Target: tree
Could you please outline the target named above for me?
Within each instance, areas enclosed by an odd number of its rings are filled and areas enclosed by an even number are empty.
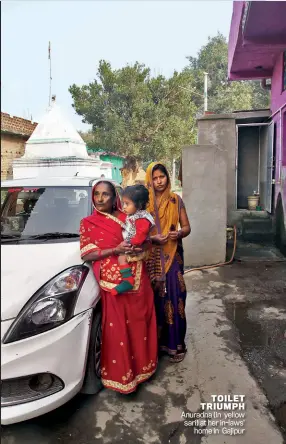
[[[144,161],[159,159],[169,162],[172,157],[176,157],[180,155],[182,144],[194,143],[195,131],[195,121],[196,107],[190,97],[189,88],[192,83],[192,74],[187,71],[181,73],[175,72],[171,78],[167,79],[163,76],[151,77],[149,69],[137,62],[132,66],[128,65],[115,71],[108,62],[101,60],[96,79],[88,85],[78,86],[73,84],[69,89],[73,99],[73,106],[78,114],[83,116],[83,121],[92,125],[92,132],[87,135],[86,140],[93,141],[93,145],[124,155],[132,155]]]
[[[216,36],[208,39],[208,43],[200,49],[197,57],[188,57],[189,65],[184,70],[191,73],[195,79],[195,91],[202,94],[204,87],[204,72],[208,72],[209,76],[208,94],[209,110],[217,113],[230,112],[237,110],[245,110],[265,108],[269,106],[269,93],[261,88],[259,82],[255,81],[251,81],[229,82],[227,77],[228,63],[228,47],[226,38],[219,32]],[[195,102],[202,112],[203,106],[203,99],[197,93],[194,97]]]
[[[182,145],[195,143],[196,134],[195,116],[203,113],[203,94],[204,72],[208,72],[209,76],[208,100],[209,110],[219,113],[268,107],[269,93],[261,88],[258,81],[229,82],[227,78],[228,51],[226,38],[219,32],[215,37],[209,38],[208,43],[200,49],[197,57],[188,57],[189,65],[181,72],[176,72],[168,79],[161,75],[152,78],[149,68],[137,62],[133,65],[128,65],[116,70],[105,60],[100,61],[96,79],[88,85],[78,86],[74,84],[69,89],[76,112],[83,117],[83,122],[92,124],[92,130],[82,136],[89,145],[127,156],[134,156],[145,164],[152,160],[163,160],[171,167],[172,159],[180,157]]]

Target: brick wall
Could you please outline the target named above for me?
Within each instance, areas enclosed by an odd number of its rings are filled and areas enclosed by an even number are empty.
[[[12,163],[15,158],[23,157],[25,150],[25,144],[33,132],[37,125],[37,123],[18,117],[13,117],[6,113],[1,113],[1,180],[10,179],[13,177]]]
[[[38,124],[29,120],[14,116],[12,116],[6,113],[1,112],[1,133],[3,132],[7,132],[19,135],[27,136],[30,137],[30,136]]]
[[[14,159],[17,158],[22,157],[24,154],[27,137],[21,137],[13,135],[1,133],[1,180],[9,179],[13,178],[13,174],[12,165]]]

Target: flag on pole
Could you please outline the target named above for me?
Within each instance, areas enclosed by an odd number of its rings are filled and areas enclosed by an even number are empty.
[[[49,40],[48,53],[48,59],[52,58],[51,57],[51,45]]]

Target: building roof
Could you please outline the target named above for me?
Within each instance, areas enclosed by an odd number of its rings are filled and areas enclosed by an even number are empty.
[[[60,107],[53,101],[46,113],[40,121],[26,144],[30,144],[45,143],[45,144],[57,142],[68,142],[85,145],[85,143],[79,134],[70,122],[66,118],[62,113]]]
[[[120,155],[116,153],[108,151],[105,151],[105,150],[101,148],[91,147],[87,146],[88,153],[92,153],[107,156],[116,157],[118,158],[125,159],[125,156]]]
[[[25,149],[25,153],[22,159],[26,161],[28,159],[55,158],[67,158],[87,159],[89,158],[85,143],[77,131],[62,112],[60,107],[55,102],[55,96],[50,107],[47,109],[45,114],[40,120],[37,126],[31,136],[26,143]]]
[[[260,79],[272,77],[274,67],[278,56],[286,48],[286,5],[285,1],[233,1],[233,12],[230,30],[228,50],[228,76],[230,80],[237,80]]]
[[[216,113],[206,114],[197,119],[198,121],[213,120],[233,119],[236,120],[244,120],[246,121],[250,119],[251,122],[253,122],[257,119],[260,121],[264,119],[268,119],[269,118],[271,114],[270,109],[265,109],[263,110],[244,110],[234,111],[230,113]]]
[[[1,112],[1,133],[7,133],[24,136],[27,138],[30,137],[33,132],[37,126],[38,124],[35,122],[20,117],[12,116],[11,115],[7,113]]]

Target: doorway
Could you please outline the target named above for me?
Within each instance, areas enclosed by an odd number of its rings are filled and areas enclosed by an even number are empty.
[[[273,147],[274,135],[274,123],[267,124],[263,123],[259,124],[245,124],[237,125],[237,160],[236,164],[237,202],[237,209],[245,210],[248,209],[248,196],[252,196],[254,193],[258,193],[260,197],[260,205],[261,209],[271,213],[272,209],[272,200],[274,165],[274,151]]]

